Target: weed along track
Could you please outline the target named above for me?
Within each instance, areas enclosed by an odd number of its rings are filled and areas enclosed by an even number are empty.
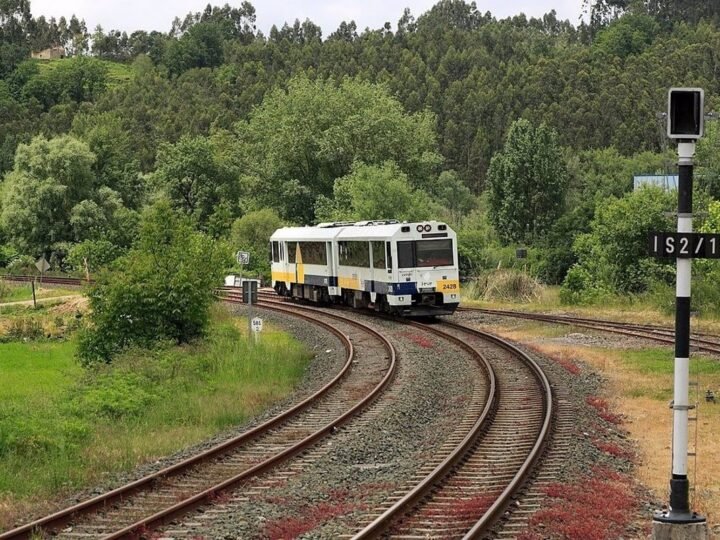
[[[287,460],[304,452],[373,402],[394,377],[396,364],[395,349],[384,336],[366,325],[343,316],[317,313],[299,307],[264,305],[263,307],[288,316],[297,317],[324,328],[337,336],[344,345],[347,354],[344,366],[332,380],[314,394],[281,414],[242,434],[183,461],[109,492],[0,535],[0,539],[33,538],[47,534],[60,538],[136,538],[200,506],[222,499],[226,491],[251,478],[267,471]]]

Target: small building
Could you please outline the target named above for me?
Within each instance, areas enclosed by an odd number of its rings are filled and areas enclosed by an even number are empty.
[[[64,47],[60,46],[55,46],[39,51],[33,51],[30,56],[35,59],[48,60],[66,58],[66,52]]]
[[[633,186],[636,191],[640,186],[650,185],[658,187],[666,191],[677,190],[679,176],[674,174],[662,175],[640,174],[642,175],[635,175],[633,179]]]

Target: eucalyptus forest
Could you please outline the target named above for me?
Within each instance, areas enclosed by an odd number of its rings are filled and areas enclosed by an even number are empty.
[[[278,225],[352,219],[446,220],[458,231],[461,269],[468,279],[494,268],[516,267],[547,284],[562,284],[561,297],[570,304],[592,302],[610,295],[648,294],[661,303],[672,300],[672,267],[646,256],[646,232],[673,228],[674,194],[660,189],[633,189],[633,175],[676,173],[675,149],[666,138],[664,113],[669,86],[704,87],[707,112],[720,110],[720,5],[700,0],[585,0],[582,21],[562,21],[552,11],[541,18],[515,17],[499,19],[462,0],[441,0],[425,13],[404,12],[381,28],[359,29],[353,20],[325,30],[310,21],[278,22],[266,35],[257,29],[253,4],[215,6],[168,21],[168,32],[88,29],[79,13],[58,20],[34,17],[28,0],[0,1],[0,268],[24,272],[42,255],[56,271],[95,273],[136,248],[157,215],[177,215],[199,247],[206,237],[228,248],[251,251],[250,273],[267,273],[267,238]],[[720,130],[710,118],[698,148],[696,196],[703,231],[720,231]],[[709,263],[695,265],[702,294],[697,309],[719,309],[718,269]],[[65,58],[38,61],[31,52],[62,46]],[[528,259],[516,260],[517,247],[528,248]]]

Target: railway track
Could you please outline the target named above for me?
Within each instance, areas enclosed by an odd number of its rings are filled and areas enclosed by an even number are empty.
[[[551,421],[554,416],[552,391],[548,379],[537,364],[527,355],[509,343],[489,334],[456,324],[428,325],[413,323],[421,328],[461,347],[474,357],[487,376],[487,384],[483,392],[476,392],[463,420],[435,457],[417,472],[416,483],[397,491],[383,510],[369,519],[369,523],[351,538],[357,540],[387,536],[405,539],[436,538],[479,538],[485,536],[506,512],[512,500],[527,483],[551,435]]]
[[[480,313],[488,315],[516,318],[585,328],[646,339],[669,345],[674,344],[674,329],[659,326],[628,323],[599,319],[531,313],[514,311],[479,308],[461,308],[460,311],[466,313]],[[707,352],[713,354],[720,354],[720,336],[710,334],[694,333],[691,337],[691,347],[696,351]]]
[[[386,387],[395,374],[396,356],[392,344],[382,335],[366,325],[341,315],[310,313],[304,308],[264,304],[262,307],[322,326],[340,339],[346,349],[346,361],[340,372],[321,389],[283,413],[244,433],[183,461],[99,496],[1,534],[0,540],[40,537],[50,535],[56,538],[137,538],[200,506],[210,503],[224,492],[253,477],[258,475],[303,452],[368,406]],[[230,296],[227,301],[238,301]]]
[[[80,278],[44,276],[41,281],[46,285],[59,285],[81,287],[93,282],[93,280],[88,281]],[[40,281],[39,276],[25,275],[1,275],[0,279],[7,281],[23,283],[36,282]]]
[[[423,465],[410,484],[397,490],[384,507],[366,517],[363,529],[348,538],[358,540],[388,535],[393,538],[417,539],[424,538],[479,538],[488,534],[502,516],[507,521],[511,502],[520,497],[520,490],[527,487],[542,453],[548,446],[552,432],[551,424],[555,415],[552,390],[548,379],[539,366],[525,353],[510,343],[495,336],[456,323],[428,324],[404,322],[425,332],[434,334],[466,351],[477,363],[485,377],[485,384],[476,386],[464,417],[433,459]]]

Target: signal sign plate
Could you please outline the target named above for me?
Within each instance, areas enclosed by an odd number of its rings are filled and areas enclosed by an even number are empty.
[[[652,256],[659,258],[687,258],[710,259],[720,259],[720,234],[712,233],[701,233],[651,232],[648,237],[649,243],[649,251]]]
[[[254,332],[261,332],[263,328],[263,321],[261,318],[257,317],[251,320],[251,327]]]

